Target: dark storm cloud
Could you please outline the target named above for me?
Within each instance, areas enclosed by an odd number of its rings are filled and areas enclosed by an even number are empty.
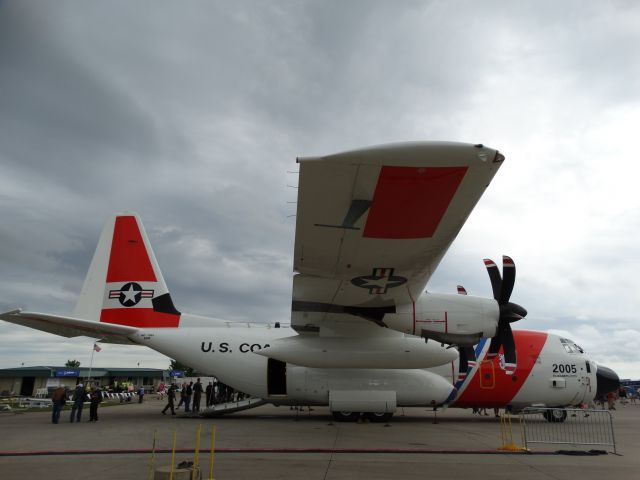
[[[72,54],[58,41],[54,28],[46,14],[28,2],[10,2],[1,5],[0,26],[0,107],[3,111],[0,121],[0,139],[4,164],[14,164],[18,167],[66,185],[75,178],[74,186],[82,190],[90,182],[92,190],[105,170],[133,157],[150,158],[155,148],[153,125],[132,98],[112,84],[107,83],[95,72]],[[106,157],[112,163],[101,169],[95,170]]]
[[[115,212],[129,210],[140,213],[175,301],[185,311],[241,320],[287,320],[289,313],[295,204],[297,179],[295,157],[322,154],[391,141],[438,139],[483,142],[504,151],[508,159],[428,287],[433,291],[453,292],[459,282],[472,294],[492,295],[481,257],[511,254],[519,267],[514,299],[530,310],[522,328],[577,328],[589,338],[598,338],[589,328],[607,312],[620,332],[629,328],[634,295],[609,289],[625,271],[612,257],[621,250],[636,264],[638,252],[630,240],[638,231],[631,181],[634,165],[628,161],[633,134],[625,126],[637,124],[640,9],[632,2],[479,2],[149,1],[63,1],[54,2],[20,1],[0,2],[0,307],[70,313],[104,221]],[[0,362],[13,367],[17,359],[12,339],[3,343]],[[614,181],[602,162],[607,160],[627,173]],[[11,332],[31,332],[2,324],[0,338]],[[613,308],[607,300],[614,293],[622,300]],[[38,342],[58,340],[39,333]],[[81,340],[65,344],[82,350]]]

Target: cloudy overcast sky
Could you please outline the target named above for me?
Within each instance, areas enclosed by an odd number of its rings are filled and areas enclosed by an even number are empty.
[[[634,1],[267,1],[19,1],[0,1],[0,308],[70,314],[104,222],[116,211],[137,211],[142,217],[175,302],[180,310],[236,320],[289,321],[295,205],[296,157],[327,154],[375,144],[415,140],[444,140],[483,143],[505,153],[505,162],[428,286],[431,291],[454,292],[458,282],[475,295],[492,296],[482,259],[512,255],[519,273],[512,299],[530,312],[516,327],[560,331],[582,344],[596,360],[617,370],[622,377],[640,378],[638,273],[640,269],[640,205],[637,133],[640,122],[640,6]],[[0,367],[63,364],[72,357],[89,364],[92,341],[86,338],[67,339],[0,322]],[[166,367],[169,359],[144,348],[105,345],[93,365]]]

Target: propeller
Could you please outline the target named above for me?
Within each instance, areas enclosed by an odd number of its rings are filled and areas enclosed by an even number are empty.
[[[498,302],[499,308],[499,317],[497,331],[496,335],[492,338],[487,356],[488,360],[494,358],[502,346],[504,350],[505,370],[507,374],[513,374],[516,367],[517,359],[514,339],[512,330],[510,324],[523,318],[527,315],[526,309],[516,304],[509,301],[514,286],[516,270],[513,260],[507,256],[503,256],[503,268],[502,277],[496,264],[491,259],[485,259],[484,262],[489,275],[492,287],[494,299]]]

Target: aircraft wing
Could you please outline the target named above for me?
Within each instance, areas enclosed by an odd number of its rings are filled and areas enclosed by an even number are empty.
[[[0,313],[0,319],[12,323],[25,326],[50,333],[70,338],[80,336],[85,336],[100,339],[103,343],[122,344],[138,344],[130,339],[137,329],[132,327],[91,321],[68,317],[31,312],[23,312],[19,310]]]
[[[385,313],[393,313],[399,304],[411,305],[424,290],[429,279],[505,158],[498,151],[479,145],[443,142],[416,142],[381,146],[322,157],[300,158],[295,244],[292,313],[292,326],[300,333],[319,332],[319,328],[346,322],[352,325],[365,319],[381,324]]]

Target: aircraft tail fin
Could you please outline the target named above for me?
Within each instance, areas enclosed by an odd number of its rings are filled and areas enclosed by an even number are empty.
[[[175,308],[147,236],[138,215],[131,213],[117,214],[107,222],[102,232],[73,314],[73,318],[80,318],[105,323],[136,327],[159,328],[175,328],[179,326],[181,313]]]

